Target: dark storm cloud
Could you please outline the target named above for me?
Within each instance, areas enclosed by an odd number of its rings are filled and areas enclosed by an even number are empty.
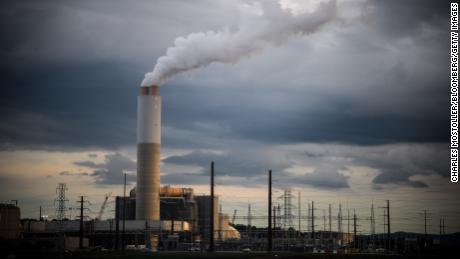
[[[136,178],[134,174],[130,173],[136,170],[136,163],[131,159],[119,153],[109,154],[105,156],[105,161],[102,163],[95,163],[92,161],[75,161],[74,164],[78,166],[94,169],[90,176],[95,177],[97,184],[123,184],[124,178],[123,173],[127,171],[127,181],[134,182]]]
[[[349,188],[348,177],[344,175],[339,172],[340,169],[346,169],[343,167],[337,166],[330,164],[326,164],[326,163],[316,168],[312,173],[296,176],[286,176],[282,178],[283,182],[301,186],[304,185],[310,186],[318,188],[333,189]]]
[[[253,177],[262,174],[266,174],[268,169],[279,171],[283,170],[289,166],[289,164],[287,160],[273,158],[271,154],[261,149],[252,149],[248,148],[244,150],[233,150],[224,154],[200,151],[194,151],[188,154],[182,155],[171,156],[163,160],[164,163],[168,164],[192,166],[198,166],[202,168],[201,174],[208,174],[211,160],[215,162],[215,172],[221,176],[244,177]]]
[[[223,153],[219,153],[197,150],[187,154],[171,156],[163,160],[164,164],[163,171],[166,175],[162,176],[162,182],[169,184],[203,183],[209,181],[210,162],[214,160],[216,178],[219,185],[231,185],[235,184],[249,186],[259,185],[266,182],[267,173],[270,168],[273,171],[276,184],[282,186],[309,186],[319,188],[335,189],[348,188],[348,178],[338,171],[345,170],[343,163],[335,163],[332,161],[327,161],[328,157],[320,154],[315,154],[316,158],[312,160],[309,166],[314,166],[315,170],[310,173],[306,173],[298,175],[293,175],[287,172],[288,167],[295,165],[297,161],[291,158],[292,154],[287,153],[279,148],[266,146],[255,148],[246,148],[246,150],[242,150],[238,148]],[[194,173],[185,173],[183,168],[175,170],[170,165],[190,167],[198,166],[199,170]],[[316,152],[316,149],[310,153]]]
[[[132,74],[131,67],[110,62],[50,65],[42,64],[32,61],[22,64],[18,64],[12,60],[11,64],[0,64],[0,70],[4,76],[0,80],[0,113],[2,120],[0,127],[0,140],[3,148],[7,148],[11,145],[31,149],[75,149],[85,147],[115,148],[135,141],[135,91],[129,81],[135,79]]]
[[[443,27],[447,27],[450,7],[450,1],[442,0],[438,1],[424,0],[407,0],[403,1],[395,0],[387,0],[383,1],[377,0],[369,0],[365,6],[364,19],[371,25],[380,30],[387,35],[394,37],[405,37],[419,33],[423,25],[428,25]]]
[[[443,114],[427,114],[423,116],[399,114],[353,114],[350,110],[356,107],[352,100],[344,100],[337,96],[321,96],[326,101],[320,106],[311,111],[307,105],[301,105],[299,110],[287,111],[270,109],[271,104],[267,102],[267,107],[259,107],[257,94],[246,93],[242,94],[232,94],[233,89],[219,89],[212,92],[202,92],[192,86],[180,87],[179,93],[167,95],[178,88],[171,87],[164,88],[165,110],[170,113],[165,114],[164,123],[168,125],[193,131],[200,131],[205,130],[210,135],[220,137],[236,137],[246,139],[254,139],[270,143],[323,142],[338,142],[354,144],[376,144],[402,142],[439,142],[448,140],[448,107],[442,108]],[[293,103],[297,101],[301,102],[298,97],[279,92],[279,100],[286,101],[291,99]],[[203,129],[201,124],[217,125],[213,128]]]
[[[59,173],[59,175],[64,176],[69,176],[72,174],[68,171],[63,171]]]
[[[257,182],[270,168],[284,173],[294,162],[281,152],[274,155],[265,150],[277,144],[320,143],[339,143],[351,148],[333,150],[326,154],[313,149],[301,152],[314,170],[301,176],[285,175],[291,182],[323,188],[348,188],[348,178],[339,172],[350,165],[362,165],[374,168],[379,172],[372,182],[377,186],[393,183],[425,188],[426,184],[412,179],[416,175],[445,175],[445,149],[428,144],[427,148],[411,147],[406,150],[396,145],[386,149],[375,144],[447,142],[449,125],[448,86],[448,3],[443,1],[375,1],[363,4],[358,20],[347,27],[332,25],[312,38],[300,39],[280,48],[274,48],[236,65],[212,65],[204,70],[176,78],[161,89],[163,100],[163,145],[168,148],[182,148],[195,151],[188,154],[171,156],[162,161],[167,165],[197,166],[202,169],[197,174],[185,171],[167,172],[161,180],[170,183],[198,183],[206,181],[210,162],[215,160],[217,172],[236,181]],[[15,1],[2,3],[0,10],[0,118],[0,149],[80,150],[94,148],[114,150],[135,144],[137,88],[145,72],[150,71],[155,61],[177,37],[189,33],[235,26],[239,16],[239,6],[232,2],[207,1],[191,4],[182,1],[144,2],[134,5],[123,2],[90,1],[56,2]],[[103,164],[89,160],[74,162],[78,166],[89,168],[99,184],[122,184],[122,170],[135,171],[134,160],[120,154],[106,155]],[[337,155],[351,159],[346,163],[333,160]],[[220,152],[198,151],[204,149],[215,150]]]
[[[77,161],[72,164],[79,166],[86,167],[94,169],[103,168],[105,167],[105,164],[103,163],[96,163],[92,161]]]
[[[84,172],[73,173],[68,171],[63,171],[58,174],[61,176],[86,176],[90,175],[88,173]]]
[[[422,188],[428,187],[429,186],[425,183],[420,181],[415,180],[411,180],[410,181],[409,176],[417,174],[417,172],[404,171],[406,170],[400,168],[398,169],[391,169],[385,168],[381,169],[381,173],[373,179],[373,183],[377,185],[374,188],[379,189],[381,184],[405,184],[411,186],[411,187]]]
[[[447,145],[439,144],[409,144],[397,144],[374,146],[343,146],[339,145],[307,146],[300,150],[302,155],[305,155],[305,149],[307,153],[305,161],[312,164],[319,163],[319,168],[327,165],[327,170],[321,170],[321,174],[324,179],[334,179],[325,172],[333,173],[351,166],[364,166],[372,168],[376,170],[377,174],[372,180],[375,188],[380,188],[386,184],[397,184],[420,188],[429,186],[429,184],[413,179],[416,176],[427,176],[434,175],[444,177],[448,177],[449,166],[448,159],[449,150]],[[309,180],[317,180],[314,178]]]
[[[433,145],[429,146],[407,145],[405,146],[396,146],[386,150],[382,148],[371,153],[354,158],[355,163],[365,165],[376,169],[381,172],[373,179],[373,183],[377,185],[384,184],[406,184],[413,187],[425,187],[429,186],[425,183],[411,179],[411,177],[418,175],[438,175],[442,177],[447,177],[449,169],[448,155],[449,151],[447,145]]]
[[[121,2],[114,6],[103,1],[98,3],[90,2],[72,3],[36,2],[5,2],[1,12],[0,73],[4,75],[0,79],[0,144],[1,148],[50,149],[66,150],[91,147],[113,149],[135,143],[135,114],[137,87],[144,73],[149,70],[155,60],[177,36],[197,31],[223,27],[231,23],[228,16],[234,16],[236,7],[225,13],[216,3],[205,9],[182,2],[166,2],[152,7],[146,2],[135,8],[136,16]],[[448,125],[447,106],[423,115],[405,112],[406,108],[437,104],[447,96],[449,90],[439,90],[447,81],[436,80],[425,83],[406,77],[404,62],[383,76],[389,84],[376,83],[366,78],[357,78],[343,85],[315,86],[309,80],[299,86],[301,90],[294,92],[282,90],[289,84],[281,79],[271,83],[278,85],[278,90],[266,84],[263,76],[257,76],[259,81],[250,80],[239,86],[231,86],[232,73],[239,70],[227,65],[220,73],[218,84],[192,85],[186,80],[178,80],[163,88],[164,108],[164,125],[180,130],[199,131],[205,136],[248,139],[274,143],[318,142],[336,142],[356,144],[374,144],[402,142],[427,142],[446,141],[448,137]],[[439,24],[449,7],[434,1],[369,1],[362,12],[365,22],[383,33],[378,40],[391,45],[394,37],[414,37],[426,23],[438,30],[444,30]],[[371,110],[383,100],[403,100],[408,98],[412,101],[392,106],[401,108],[401,113],[388,112],[388,106],[367,114],[363,111]],[[204,147],[206,143],[186,142],[179,136],[165,132],[165,145],[177,146]],[[361,32],[352,38],[342,35],[344,54],[355,45],[352,41],[367,38],[374,36]],[[374,90],[377,95],[363,94],[363,90],[353,87],[364,83]],[[348,89],[345,95],[340,89],[334,95],[317,89],[329,88]],[[379,48],[363,49],[370,54],[384,56],[385,52],[378,53]],[[426,45],[429,50],[436,53],[438,45]],[[187,13],[182,10],[183,4],[191,8]],[[312,98],[316,99],[315,106],[308,106]],[[273,95],[279,102],[271,103]],[[367,64],[356,64],[365,69]],[[423,89],[412,89],[421,84]],[[219,18],[219,11],[226,14]],[[435,39],[448,42],[447,38]],[[259,74],[256,67],[252,74]],[[210,128],[202,125],[217,125]],[[167,18],[164,13],[176,19]],[[398,90],[384,91],[389,88]]]

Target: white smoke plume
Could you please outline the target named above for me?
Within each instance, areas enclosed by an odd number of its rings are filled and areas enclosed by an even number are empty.
[[[144,86],[159,85],[165,83],[167,80],[180,73],[207,66],[213,63],[236,63],[242,58],[247,57],[269,46],[278,46],[288,41],[290,37],[297,35],[304,35],[313,33],[317,31],[325,24],[333,20],[336,15],[336,4],[335,0],[331,0],[320,4],[315,11],[307,13],[296,15],[287,10],[281,8],[280,4],[272,2],[262,2],[261,5],[262,12],[255,23],[244,24],[236,30],[231,30],[227,28],[217,31],[210,31],[206,32],[192,33],[185,37],[179,37],[175,39],[174,46],[168,48],[165,56],[158,58],[157,62],[152,72],[147,73],[141,85]]]

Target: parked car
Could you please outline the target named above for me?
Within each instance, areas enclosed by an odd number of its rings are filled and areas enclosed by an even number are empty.
[[[242,252],[248,253],[251,252],[251,249],[249,248],[244,248],[243,247]]]

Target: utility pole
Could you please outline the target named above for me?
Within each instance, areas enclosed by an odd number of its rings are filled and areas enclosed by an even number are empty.
[[[357,222],[356,224],[357,219],[356,215],[356,211],[354,210],[353,222],[354,234],[354,247],[357,248]]]
[[[332,239],[332,217],[331,212],[332,214],[331,204],[329,204],[328,216],[329,220],[329,238]]]
[[[269,170],[268,181],[268,251],[271,252],[272,250],[272,237],[273,239],[272,232],[272,212],[271,214],[272,208],[272,170]]]
[[[42,221],[42,207],[40,204],[39,217],[39,221]]]
[[[328,244],[329,249],[333,248],[332,247],[332,242],[333,244],[332,239],[333,241],[332,234],[332,213],[331,204],[329,204],[328,211],[328,217],[329,229],[328,233],[329,231],[329,239],[327,244]]]
[[[315,227],[314,218],[315,220],[314,211],[314,201],[312,201],[311,206],[311,222],[312,236],[313,240],[315,237]]]
[[[278,203],[277,210],[278,223],[277,223],[281,230],[282,227],[282,224],[281,219],[282,221],[281,216],[281,205],[279,204]]]
[[[84,230],[84,210],[88,208],[85,208],[84,206],[85,202],[88,202],[84,200],[84,196],[80,196],[80,200],[76,202],[80,203],[80,217],[79,215],[80,221],[79,238],[79,248],[81,249],[83,248]]]
[[[310,203],[306,204],[308,205],[307,212],[308,210],[307,217],[307,232],[311,232],[311,222],[310,224],[311,220],[310,222],[311,218],[311,207]]]
[[[428,211],[424,210],[424,229],[425,241],[427,238],[427,212]]]
[[[371,234],[372,236],[375,235],[375,221],[374,206],[373,202],[372,201],[371,208]]]
[[[252,219],[251,208],[251,204],[248,204],[248,210],[247,214],[248,212],[247,219],[247,226],[249,230],[252,224]]]
[[[442,227],[443,231],[442,231],[445,236],[445,226],[444,217],[442,220]]]
[[[80,203],[80,224],[79,247],[81,250],[83,247],[83,242],[84,230],[83,223],[84,215],[83,217],[84,201],[84,196],[81,196]]]
[[[119,250],[120,240],[119,221],[120,223],[120,210],[117,208],[115,211],[115,243],[115,247],[114,247],[117,252]],[[116,204],[118,204],[118,197],[119,199],[118,195],[115,199]]]
[[[323,243],[324,233],[325,235],[326,229],[326,213],[324,208],[323,210],[323,230],[321,234],[321,243]]]
[[[125,229],[126,211],[126,173],[124,173],[124,180],[123,197],[123,210],[122,217],[123,215],[122,228],[122,237],[121,246],[122,252],[124,255],[125,249]]]
[[[391,250],[391,233],[390,216],[390,202],[391,201],[387,200],[387,238],[388,246],[388,250]]]
[[[301,230],[301,194],[302,193],[298,192],[298,230],[300,236]]]
[[[342,231],[343,233],[342,224],[342,210],[341,203],[339,203],[338,221],[338,237],[342,245],[343,243],[343,238]]]
[[[326,213],[324,208],[323,210],[323,232],[327,231],[326,230]]]
[[[371,242],[373,247],[375,248],[375,221],[374,204],[372,200],[371,209],[371,217],[370,221],[371,227],[370,225],[371,238]]]
[[[342,231],[342,210],[341,203],[339,203],[338,219],[338,228],[337,226],[338,233],[341,233]]]
[[[347,208],[348,213],[347,216],[348,214],[347,219],[348,226],[347,229],[347,240],[349,240],[350,234],[350,210],[351,209]],[[348,203],[347,206],[348,208]]]
[[[214,252],[214,163],[212,160],[211,165],[211,184],[210,188],[211,195],[210,214],[210,238],[209,242],[210,242],[209,250],[210,252]]]
[[[218,239],[221,243],[222,239],[222,204],[219,204],[219,221],[218,225],[219,229],[218,234]]]
[[[439,234],[441,237],[442,233],[442,220],[440,217],[439,224]]]
[[[251,243],[251,231],[252,219],[251,208],[251,204],[248,204],[248,210],[247,214],[248,212],[247,219],[247,232],[246,230],[248,239],[247,242],[248,240],[248,245],[252,244]]]

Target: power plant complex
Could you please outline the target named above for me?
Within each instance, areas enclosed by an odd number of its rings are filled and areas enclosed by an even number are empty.
[[[286,188],[277,205],[272,204],[272,175],[269,169],[267,214],[253,215],[249,203],[247,216],[239,216],[242,221],[235,225],[237,210],[235,209],[231,220],[219,207],[219,197],[214,195],[214,162],[211,163],[210,194],[196,194],[192,188],[161,185],[161,99],[158,86],[141,86],[137,100],[137,176],[136,185],[126,196],[126,180],[123,196],[116,196],[114,214],[102,221],[102,216],[110,194],[106,196],[97,217],[89,221],[85,216],[86,204],[85,197],[81,195],[78,202],[79,208],[72,208],[80,213],[73,218],[66,218],[66,185],[60,182],[56,190],[57,196],[56,217],[49,221],[42,213],[41,206],[39,219],[21,219],[19,207],[15,204],[0,204],[0,241],[6,240],[4,247],[9,248],[16,244],[23,244],[28,247],[39,247],[56,254],[79,249],[122,250],[128,249],[148,252],[164,250],[175,251],[257,251],[338,252],[343,253],[393,251],[415,253],[427,248],[432,249],[456,248],[458,238],[445,236],[443,219],[439,235],[421,235],[400,238],[400,233],[390,233],[390,203],[388,199],[384,214],[386,233],[376,233],[374,207],[372,203],[370,221],[371,231],[370,235],[358,233],[359,219],[353,209],[353,215],[344,216],[340,203],[337,216],[333,216],[331,204],[329,204],[328,223],[327,229],[326,210],[323,208],[322,227],[318,222],[322,218],[314,213],[318,210],[313,201],[309,202],[307,212],[303,214],[299,191],[297,207],[292,204],[293,196],[290,189]],[[252,220],[268,221],[266,226],[255,226]],[[337,222],[337,232],[332,229],[333,217]],[[348,223],[345,231],[344,218]],[[296,227],[293,219],[299,220]]]
[[[218,212],[218,196],[213,197],[209,195],[195,195],[193,188],[172,187],[168,185],[160,187],[161,139],[161,98],[158,86],[141,86],[137,100],[137,176],[136,187],[129,191],[129,196],[115,196],[115,214],[113,219],[101,220],[100,216],[94,221],[85,221],[82,215],[79,220],[64,220],[64,215],[57,221],[45,221],[41,216],[39,221],[26,221],[24,235],[41,235],[46,236],[58,232],[66,233],[67,249],[98,245],[115,249],[128,246],[143,247],[154,250],[161,248],[185,249],[196,248],[205,249],[211,237],[217,240],[240,240],[240,233],[231,226],[227,215]],[[81,206],[81,211],[84,211],[84,200],[82,195]],[[10,233],[19,233],[20,229],[16,227]],[[179,247],[179,243],[188,245]],[[79,234],[81,240],[77,243]],[[76,236],[73,240],[70,236]]]

